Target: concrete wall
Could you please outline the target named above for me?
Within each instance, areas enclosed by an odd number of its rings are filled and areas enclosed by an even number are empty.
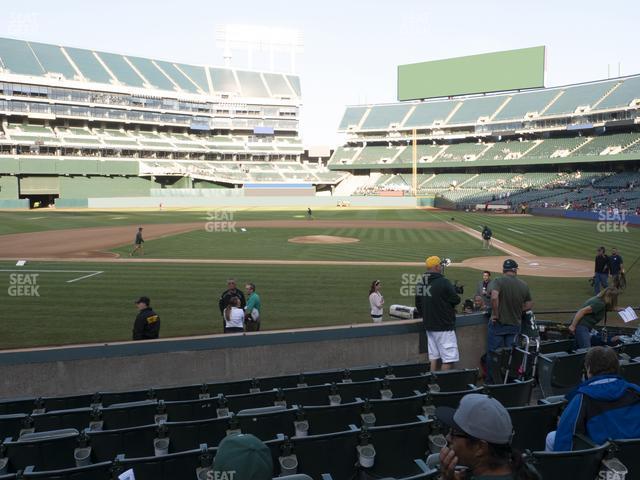
[[[412,321],[386,322],[386,323],[316,329],[306,329],[151,341],[0,352],[0,397],[49,396],[149,388],[153,387],[194,384],[287,374],[334,368],[346,368],[378,364],[426,361],[424,336],[420,342],[421,322]],[[461,356],[460,367],[476,367],[485,348],[486,322],[481,315],[459,316],[458,336]]]

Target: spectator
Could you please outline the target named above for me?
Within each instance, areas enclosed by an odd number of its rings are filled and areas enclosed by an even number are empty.
[[[503,262],[503,276],[492,281],[488,287],[491,297],[491,314],[488,329],[488,351],[492,352],[502,348],[509,348],[513,345],[516,335],[520,333],[520,329],[523,313],[531,309],[533,304],[530,291],[528,285],[517,277],[518,263],[512,259],[508,259]],[[491,372],[488,372],[490,378]]]
[[[134,302],[139,312],[134,323],[132,340],[140,340],[155,339],[159,338],[160,324],[160,317],[153,310],[150,305],[150,298],[143,296]]]
[[[591,345],[591,332],[594,326],[604,319],[607,311],[617,310],[617,299],[619,292],[613,287],[607,287],[598,294],[585,302],[581,309],[577,311],[572,322],[568,328],[571,333],[575,335],[576,344],[578,348],[589,348]]]
[[[617,248],[614,247],[610,256],[609,257],[609,273],[612,278],[612,283],[615,288],[620,288],[620,278],[624,271],[623,259],[618,253]]]
[[[234,434],[225,437],[219,445],[213,464],[213,474],[210,478],[226,478],[233,480],[271,480],[274,475],[272,457],[269,448],[258,438],[250,434]],[[229,472],[234,472],[233,476],[229,476]],[[221,474],[228,474],[225,477]]]
[[[235,279],[227,279],[227,289],[222,294],[219,300],[219,309],[222,316],[225,310],[228,305],[231,298],[236,297],[240,298],[241,308],[245,308],[246,304],[244,293],[237,288]],[[224,317],[223,319],[223,329],[225,326]]]
[[[485,304],[481,295],[475,295],[473,299],[465,299],[464,304],[463,312],[466,314],[481,312],[485,310]]]
[[[244,331],[244,323],[245,315],[238,297],[232,297],[229,302],[223,313],[223,317],[225,324],[224,333],[236,333]]]
[[[574,391],[567,395],[568,405],[562,413],[557,430],[549,433],[546,440],[546,451],[569,451],[573,449],[573,435],[584,434],[597,444],[602,444],[609,439],[624,439],[640,437],[640,386],[628,382],[619,376],[619,362],[616,352],[611,348],[598,346],[590,349],[585,358],[586,381],[582,382]]]
[[[488,271],[484,271],[482,275],[482,281],[478,282],[475,294],[481,296],[487,308],[490,306],[491,300],[490,290],[488,288],[491,281],[491,273]]]
[[[468,394],[462,398],[457,410],[450,407],[437,407],[436,412],[437,419],[449,429],[446,446],[440,451],[441,479],[446,480],[470,479],[521,480],[539,480],[539,475],[525,464],[520,453],[512,449],[513,427],[509,413],[498,401],[482,394]],[[467,468],[466,472],[455,471],[458,465]]]
[[[456,318],[455,307],[461,300],[452,283],[442,275],[442,267],[440,258],[436,256],[426,258],[426,272],[417,286],[416,295],[416,306],[418,313],[422,316],[428,342],[428,354],[431,365],[431,371],[446,370],[453,368],[454,363],[460,360],[455,329],[455,322]]]
[[[369,292],[369,297],[371,317],[374,323],[378,323],[382,321],[384,300],[383,296],[380,290],[381,284],[379,280],[374,280],[371,285]]]
[[[247,331],[259,331],[261,323],[261,299],[255,290],[256,289],[255,284],[251,283],[244,285],[248,295],[247,303],[244,309],[245,311],[245,323]]]
[[[600,285],[604,288],[608,287],[609,262],[609,258],[605,253],[605,247],[602,246],[597,249],[597,255],[595,258],[594,290],[594,294],[597,295],[600,291]]]

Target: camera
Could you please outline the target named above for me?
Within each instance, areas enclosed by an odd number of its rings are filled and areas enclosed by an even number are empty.
[[[453,284],[454,289],[457,294],[462,295],[464,292],[464,285],[460,285],[458,284],[458,280],[455,280]]]
[[[446,267],[450,265],[452,262],[450,258],[443,258],[440,263],[440,264],[442,267]]]

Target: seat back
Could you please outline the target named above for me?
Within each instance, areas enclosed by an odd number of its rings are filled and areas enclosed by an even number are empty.
[[[427,447],[429,443],[428,437],[431,432],[432,420],[427,421],[423,420],[406,424],[372,427],[368,431],[371,436],[370,441],[375,448],[376,452],[374,466],[367,471],[377,478],[388,476],[398,478],[421,474],[422,470],[414,460],[418,459],[425,461],[430,452]]]
[[[208,399],[179,401],[170,401],[165,403],[166,413],[168,417],[169,421],[179,422],[184,421],[192,421],[216,418],[219,405],[219,397],[213,397]]]
[[[357,452],[356,448],[359,442],[359,430],[348,431],[329,434],[296,438],[291,439],[293,450],[298,460],[298,472],[306,474],[315,479],[320,479],[322,474],[329,474],[335,479],[349,479],[356,473]]]
[[[449,371],[432,372],[434,382],[439,386],[441,392],[455,392],[465,390],[469,388],[469,385],[475,385],[477,382],[479,369],[474,369],[452,370]]]
[[[112,461],[93,464],[82,467],[76,467],[60,470],[38,471],[32,471],[28,470],[23,473],[24,480],[108,480],[112,480],[111,469]],[[0,480],[5,478],[0,476]]]
[[[416,395],[416,391],[423,393],[429,390],[429,385],[434,381],[432,376],[427,374],[421,374],[416,376],[404,377],[385,379],[385,383],[392,392],[394,397],[407,397]]]
[[[296,420],[297,408],[291,408],[283,410],[263,413],[239,412],[235,418],[238,422],[242,433],[248,434],[252,434],[263,441],[274,439],[280,434],[290,437],[295,435],[294,421]]]
[[[543,450],[545,446],[546,435],[551,431],[556,429],[557,424],[557,420],[564,403],[563,400],[559,402],[539,405],[507,408],[511,418],[515,434],[512,443],[513,447],[521,451],[530,450]]]
[[[620,375],[628,381],[637,385],[640,384],[640,361],[632,361],[626,362],[621,362],[620,367]]]
[[[628,355],[632,358],[640,357],[640,342],[633,342],[631,343],[623,344],[621,347],[621,353],[624,353]]]
[[[640,438],[636,438],[634,439],[627,439],[613,440],[615,457],[622,462],[630,473],[636,472],[640,472]]]
[[[601,463],[607,451],[611,446],[608,442],[603,445],[591,449],[570,451],[566,452],[552,452],[536,451],[531,453],[527,460],[535,467],[544,480],[566,480],[567,478],[584,479],[596,479],[601,467]]]
[[[521,382],[517,381],[505,384],[489,385],[485,384],[482,388],[485,393],[499,401],[504,407],[515,407],[528,405],[530,400],[533,387],[533,379]]]
[[[113,460],[118,454],[123,454],[127,457],[145,457],[154,455],[154,447],[153,442],[157,435],[157,425],[148,425],[118,429],[98,431],[88,431],[89,443],[92,449],[92,460],[99,462],[104,462]]]
[[[472,393],[480,393],[483,389],[475,387],[477,388],[467,390],[448,392],[428,392],[427,394],[426,402],[435,406],[436,407],[444,406],[454,408],[458,407],[461,399],[466,395]]]
[[[369,381],[364,381],[348,383],[339,383],[335,384],[338,393],[341,397],[342,402],[346,402],[347,403],[352,402],[359,398],[362,399],[366,399],[381,398],[382,381],[378,380],[367,380]]]
[[[0,415],[0,444],[6,437],[12,437],[13,439],[17,439],[21,430],[25,427],[29,417],[23,413],[14,413],[10,414]]]
[[[583,371],[586,349],[582,349],[573,353],[561,352],[540,355],[538,363],[538,374],[540,386],[545,396],[566,394],[572,390],[581,382]]]
[[[33,397],[26,397],[22,398],[16,398],[12,399],[0,400],[0,415],[18,414],[20,413],[24,414],[28,414],[33,411],[36,399]]]
[[[360,426],[362,422],[360,415],[363,408],[364,402],[360,400],[335,406],[328,405],[304,407],[303,412],[304,418],[309,424],[309,435],[320,435],[349,430],[350,425]]]
[[[214,453],[213,449],[202,448],[178,453],[174,453],[162,456],[131,459],[123,459],[113,463],[119,474],[133,468],[136,480],[171,480],[196,478],[196,472],[199,467],[212,465]]]
[[[155,401],[141,401],[122,404],[117,404],[101,409],[102,420],[104,421],[103,429],[120,429],[143,425],[155,424],[155,416],[158,412],[158,403]]]
[[[425,394],[416,395],[399,398],[393,398],[389,400],[382,400],[376,399],[370,401],[370,406],[376,418],[376,426],[401,424],[406,423],[411,423],[417,421],[417,416],[424,414],[423,408],[427,395]]]
[[[41,432],[40,436],[37,436],[29,441],[27,436],[24,440],[4,442],[6,449],[6,455],[9,460],[9,470],[15,472],[24,469],[29,466],[33,466],[39,470],[53,470],[57,469],[70,468],[75,466],[74,451],[77,445],[78,433],[77,431],[70,429],[63,432]],[[51,438],[46,438],[46,434],[51,434]]]
[[[411,377],[429,373],[430,368],[430,364],[421,362],[419,363],[413,363],[395,364],[387,365],[385,375],[392,374],[397,378],[404,377]]]
[[[74,428],[81,431],[88,427],[92,419],[93,409],[87,408],[68,409],[66,410],[48,411],[42,414],[35,414],[31,417],[34,423],[34,427],[36,431],[45,431],[66,428]]]

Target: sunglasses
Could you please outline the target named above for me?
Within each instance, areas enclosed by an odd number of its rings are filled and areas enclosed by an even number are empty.
[[[462,431],[457,429],[451,428],[449,431],[448,435],[451,437],[468,438],[473,438],[472,436]]]

